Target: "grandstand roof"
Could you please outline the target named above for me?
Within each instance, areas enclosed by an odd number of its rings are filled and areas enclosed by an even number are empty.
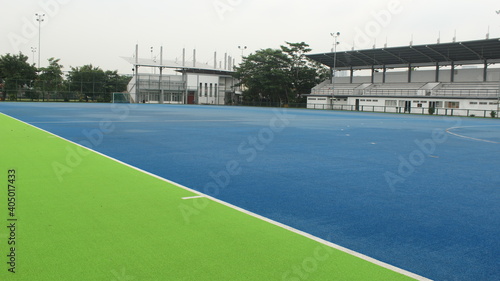
[[[490,39],[471,41],[447,43],[385,48],[346,51],[334,53],[333,52],[307,55],[307,57],[330,67],[334,67],[334,57],[336,57],[335,68],[339,70],[381,68],[385,67],[390,68],[394,68],[428,66],[459,64],[471,64],[500,63],[500,37],[494,39]]]

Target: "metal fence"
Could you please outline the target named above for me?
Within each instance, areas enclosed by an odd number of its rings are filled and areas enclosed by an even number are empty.
[[[58,82],[50,80],[41,80],[33,81],[27,85],[25,81],[19,80],[11,80],[4,83],[0,84],[0,101],[38,101],[61,102],[110,102],[112,98],[112,93],[117,92],[122,92],[127,86],[122,82],[111,80],[110,81],[80,82],[75,82],[69,83],[68,81]]]
[[[410,108],[395,106],[345,105],[341,105],[301,103],[294,103],[272,102],[263,101],[259,102],[242,102],[233,105],[238,106],[274,107],[289,108],[300,108],[307,109],[348,111],[369,112],[404,114],[432,115],[477,117],[490,118],[498,118],[498,110],[492,110],[467,109],[447,108],[437,108],[415,107]],[[30,91],[23,91],[7,92],[7,101],[27,101],[54,102],[110,102],[112,99],[112,93],[94,92],[89,96],[76,91],[72,92],[66,91],[57,92],[39,91],[32,90]],[[3,96],[0,94],[0,100],[1,102]]]
[[[452,108],[440,108],[414,107],[408,108],[396,106],[377,106],[361,105],[357,106],[353,105],[339,105],[319,104],[295,103],[285,104],[277,102],[244,102],[244,103],[239,104],[245,106],[276,107],[301,108],[325,110],[351,111],[366,112],[390,113],[403,114],[434,115],[449,116],[474,117],[492,118],[498,118],[498,111],[496,110],[462,109]]]
[[[43,91],[32,90],[28,91],[7,91],[0,95],[0,101],[34,102],[109,102],[112,98],[112,93],[108,93],[96,92],[88,94],[83,93],[74,91]]]

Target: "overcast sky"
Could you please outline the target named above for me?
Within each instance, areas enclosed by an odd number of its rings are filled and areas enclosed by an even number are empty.
[[[451,42],[456,29],[457,41],[484,39],[490,27],[490,39],[500,37],[500,2],[496,0],[371,0],[330,1],[322,0],[179,0],[21,0],[15,1],[1,0],[0,32],[2,37],[0,44],[0,54],[23,52],[33,61],[32,47],[38,48],[38,24],[35,20],[35,13],[45,13],[45,20],[41,27],[41,54],[42,66],[46,65],[49,57],[60,58],[65,68],[92,64],[107,70],[117,70],[123,74],[132,74],[132,66],[119,57],[133,55],[136,43],[140,45],[140,57],[151,58],[150,48],[154,47],[153,54],[158,56],[160,47],[164,45],[164,59],[182,59],[182,49],[186,48],[188,61],[192,59],[192,49],[197,48],[197,61],[213,64],[213,53],[217,50],[219,61],[227,53],[240,61],[241,53],[237,46],[248,46],[245,55],[263,48],[277,48],[287,42],[307,42],[315,53],[331,51],[333,43],[332,32],[340,32],[338,50],[363,49],[382,46],[387,42],[389,47],[408,45],[413,38],[413,45],[436,43],[440,31],[442,42]],[[35,63],[38,58],[35,52]]]

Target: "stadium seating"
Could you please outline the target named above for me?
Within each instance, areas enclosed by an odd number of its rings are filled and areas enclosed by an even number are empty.
[[[450,97],[496,97],[498,94],[499,85],[498,82],[455,82],[453,83],[442,83],[437,87],[435,88],[434,93],[435,96]]]
[[[327,81],[313,88],[311,95],[324,95],[351,96],[355,95],[366,96],[416,96],[420,95],[442,97],[496,97],[498,94],[499,86],[498,82],[464,82],[442,83],[427,83],[423,82],[405,83],[336,83],[334,86],[331,82]]]

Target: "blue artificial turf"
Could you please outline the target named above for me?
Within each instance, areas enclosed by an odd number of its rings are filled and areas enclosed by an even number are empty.
[[[84,144],[100,152],[230,203],[393,265],[436,280],[496,280],[499,275],[500,238],[500,120],[388,114],[238,107],[154,105],[65,104],[37,103],[0,103],[0,111],[73,141]],[[445,132],[449,127],[461,127],[451,131],[465,137],[454,136]],[[463,137],[482,139],[490,142],[468,139]]]

